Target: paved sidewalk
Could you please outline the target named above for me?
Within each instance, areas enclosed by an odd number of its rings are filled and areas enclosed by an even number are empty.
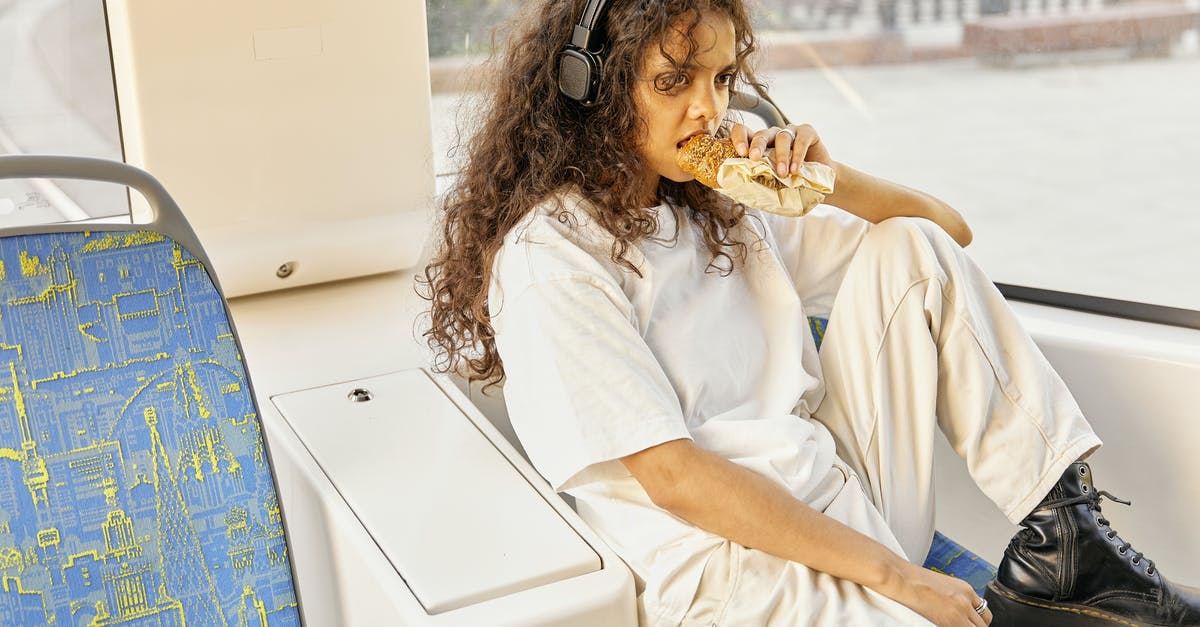
[[[961,210],[977,234],[971,252],[997,280],[1200,310],[1200,178],[1195,175],[1200,153],[1200,55],[1193,53],[1168,59],[1130,60],[1104,56],[1013,70],[989,69],[970,59],[908,65],[840,68],[833,77],[814,71],[785,72],[774,76],[772,94],[794,119],[810,121],[821,133],[835,157],[862,169],[936,194]]]

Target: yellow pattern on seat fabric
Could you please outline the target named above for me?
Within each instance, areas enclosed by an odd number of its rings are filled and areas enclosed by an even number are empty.
[[[300,621],[280,509],[256,408],[223,300],[203,264],[171,239],[150,230],[53,232],[0,238],[0,579],[0,624],[187,625],[300,625]]]

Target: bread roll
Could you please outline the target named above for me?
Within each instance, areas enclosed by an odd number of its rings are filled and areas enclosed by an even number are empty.
[[[727,159],[737,157],[732,140],[728,139],[719,139],[707,134],[699,134],[689,138],[681,149],[677,152],[676,163],[686,172],[693,175],[700,183],[714,189],[718,187],[717,174],[722,163]]]

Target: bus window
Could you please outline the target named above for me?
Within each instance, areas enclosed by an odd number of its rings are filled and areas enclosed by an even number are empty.
[[[121,160],[122,154],[103,5],[101,0],[8,0],[0,13],[0,154],[37,153],[85,156]],[[0,226],[68,221],[126,214],[129,210],[126,191],[117,186],[75,181],[10,181],[0,181]]]
[[[1195,26],[1200,15],[1200,1],[1064,0],[762,0],[749,5],[756,15],[761,53],[759,69],[774,98],[793,121],[813,123],[837,159],[867,171],[935,194],[961,211],[975,231],[972,254],[998,282],[1195,310],[1200,308],[1197,284],[1200,180],[1190,172],[1200,150],[1200,90],[1192,77],[1200,75],[1200,47]],[[490,30],[519,3],[484,0],[428,0],[439,174],[455,170],[444,152],[454,134],[454,104],[472,97],[464,74],[490,50]]]

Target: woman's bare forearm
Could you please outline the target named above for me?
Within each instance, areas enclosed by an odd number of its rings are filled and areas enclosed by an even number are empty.
[[[862,172],[841,163],[837,163],[835,191],[826,197],[825,202],[875,223],[891,217],[904,216],[926,218],[936,223],[964,248],[972,241],[973,233],[960,214],[946,203],[929,194]]]
[[[745,546],[754,548],[874,589],[888,596],[895,595],[903,574],[911,565],[900,556],[873,539],[815,510],[763,476],[700,448],[685,439],[656,447],[677,447],[655,463],[665,465],[650,469],[638,466],[636,455],[623,459],[634,475],[661,476],[653,473],[666,470],[668,478],[647,490],[659,506],[696,526]]]

